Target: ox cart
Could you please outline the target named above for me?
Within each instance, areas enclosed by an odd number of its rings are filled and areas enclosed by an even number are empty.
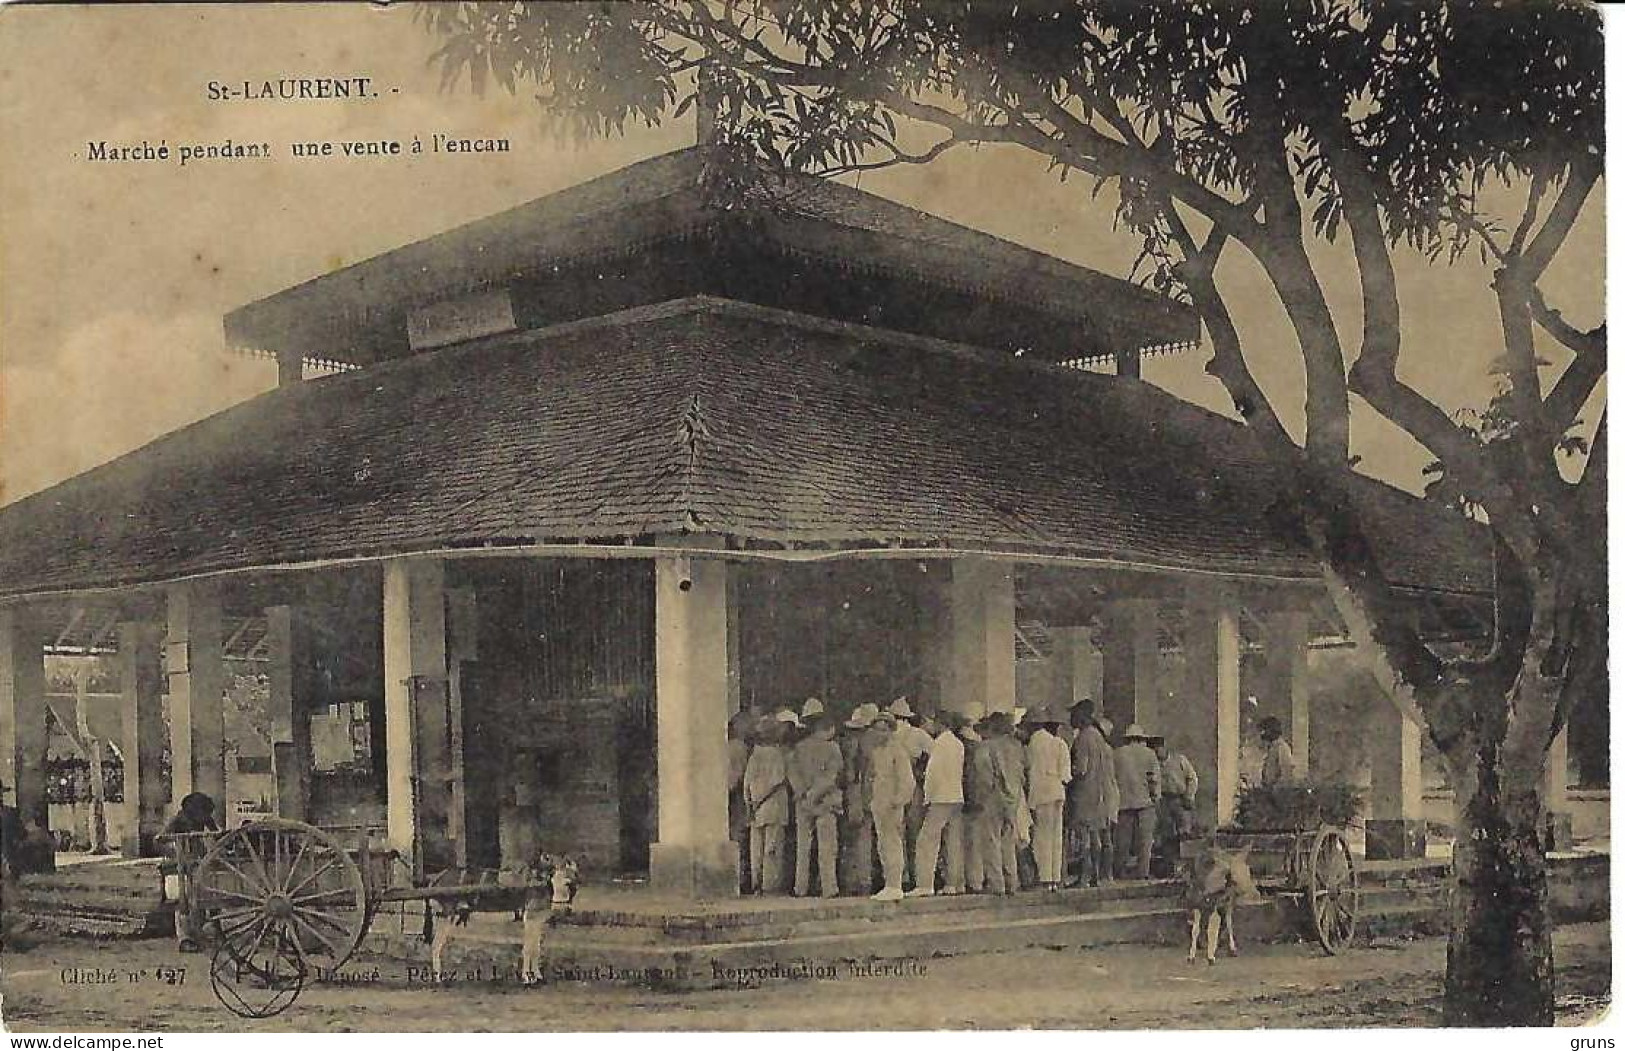
[[[1311,829],[1264,830],[1223,827],[1205,841],[1187,841],[1180,852],[1186,857],[1194,857],[1209,845],[1231,850],[1248,849],[1248,864],[1258,889],[1263,895],[1290,899],[1299,905],[1306,932],[1312,934],[1325,953],[1333,956],[1351,944],[1359,921],[1360,907],[1359,874],[1343,826],[1324,825]]]
[[[408,876],[401,880],[396,851],[373,845],[371,829],[325,829],[287,819],[265,817],[229,831],[170,834],[180,886],[175,904],[209,948],[211,989],[222,1004],[243,1017],[267,1018],[291,1007],[308,981],[335,974],[358,948],[382,905],[406,902],[472,903],[482,898],[513,899],[548,886],[542,882],[499,883],[495,870],[450,870],[428,880]]]

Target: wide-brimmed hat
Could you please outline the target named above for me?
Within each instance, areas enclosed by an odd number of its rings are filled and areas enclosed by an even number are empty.
[[[863,703],[856,707],[844,724],[848,728],[857,729],[864,729],[871,725],[879,714],[878,705],[871,703]]]
[[[1002,729],[1007,730],[1013,727],[1015,721],[1011,712],[1003,711],[995,711],[986,715],[979,724],[988,730]]]
[[[1122,736],[1125,741],[1137,739],[1144,740],[1148,739],[1151,735],[1138,723],[1131,723],[1124,731]]]
[[[818,697],[809,697],[803,705],[800,714],[803,719],[809,719],[823,716],[826,712],[825,705]]]
[[[895,727],[899,720],[890,710],[879,710],[875,715],[873,722],[874,725],[884,725],[888,727]]]
[[[953,710],[945,710],[936,714],[935,719],[938,723],[950,730],[959,730],[970,726],[971,722],[964,714]]]
[[[900,719],[914,718],[916,714],[911,707],[906,696],[900,696],[891,702],[887,709],[890,714]]]
[[[796,712],[787,708],[778,711],[773,717],[774,721],[780,723],[785,723],[800,728],[804,725]]]

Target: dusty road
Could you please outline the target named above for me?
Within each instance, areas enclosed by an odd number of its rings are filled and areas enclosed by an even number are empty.
[[[1192,968],[1177,949],[1120,947],[1091,950],[1036,950],[919,961],[900,977],[851,974],[730,990],[662,994],[618,985],[564,983],[533,990],[478,980],[441,988],[410,984],[401,963],[359,960],[345,971],[380,970],[380,980],[363,986],[312,986],[290,1012],[269,1021],[247,1022],[224,1011],[210,995],[202,957],[175,957],[168,942],[53,941],[3,959],[4,1023],[14,1031],[489,1031],[725,1029],[1110,1028],[1354,1027],[1437,1024],[1443,938],[1364,946],[1332,960],[1302,945],[1245,946],[1243,958]],[[1560,928],[1557,940],[1560,1010],[1564,1024],[1584,1024],[1605,1009],[1610,985],[1609,935],[1606,923]],[[118,977],[99,983],[65,981],[64,968]],[[173,985],[154,976],[181,961],[189,966],[184,979]]]

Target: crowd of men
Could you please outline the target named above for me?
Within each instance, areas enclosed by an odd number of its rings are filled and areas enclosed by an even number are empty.
[[[883,901],[938,894],[993,893],[1152,877],[1155,856],[1166,876],[1177,861],[1179,842],[1196,834],[1195,801],[1200,779],[1192,761],[1137,724],[1126,727],[1114,747],[1111,725],[1088,699],[1069,708],[991,713],[975,722],[951,710],[933,715],[916,712],[904,697],[883,708],[866,702],[841,719],[816,699],[771,713],[741,712],[730,721],[730,825],[741,850],[742,891],[759,894],[869,895]],[[1265,735],[1280,769],[1290,769],[1290,758]]]

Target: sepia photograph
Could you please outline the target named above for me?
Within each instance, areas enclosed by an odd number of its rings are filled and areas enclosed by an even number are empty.
[[[138,1051],[171,1034],[1070,1031],[1303,1030],[1572,1027],[1552,1047],[1607,1047],[1612,984],[1605,256],[1605,60],[1625,19],[1587,0],[729,0],[376,2],[0,3],[0,1027],[11,1034],[130,1034]]]

